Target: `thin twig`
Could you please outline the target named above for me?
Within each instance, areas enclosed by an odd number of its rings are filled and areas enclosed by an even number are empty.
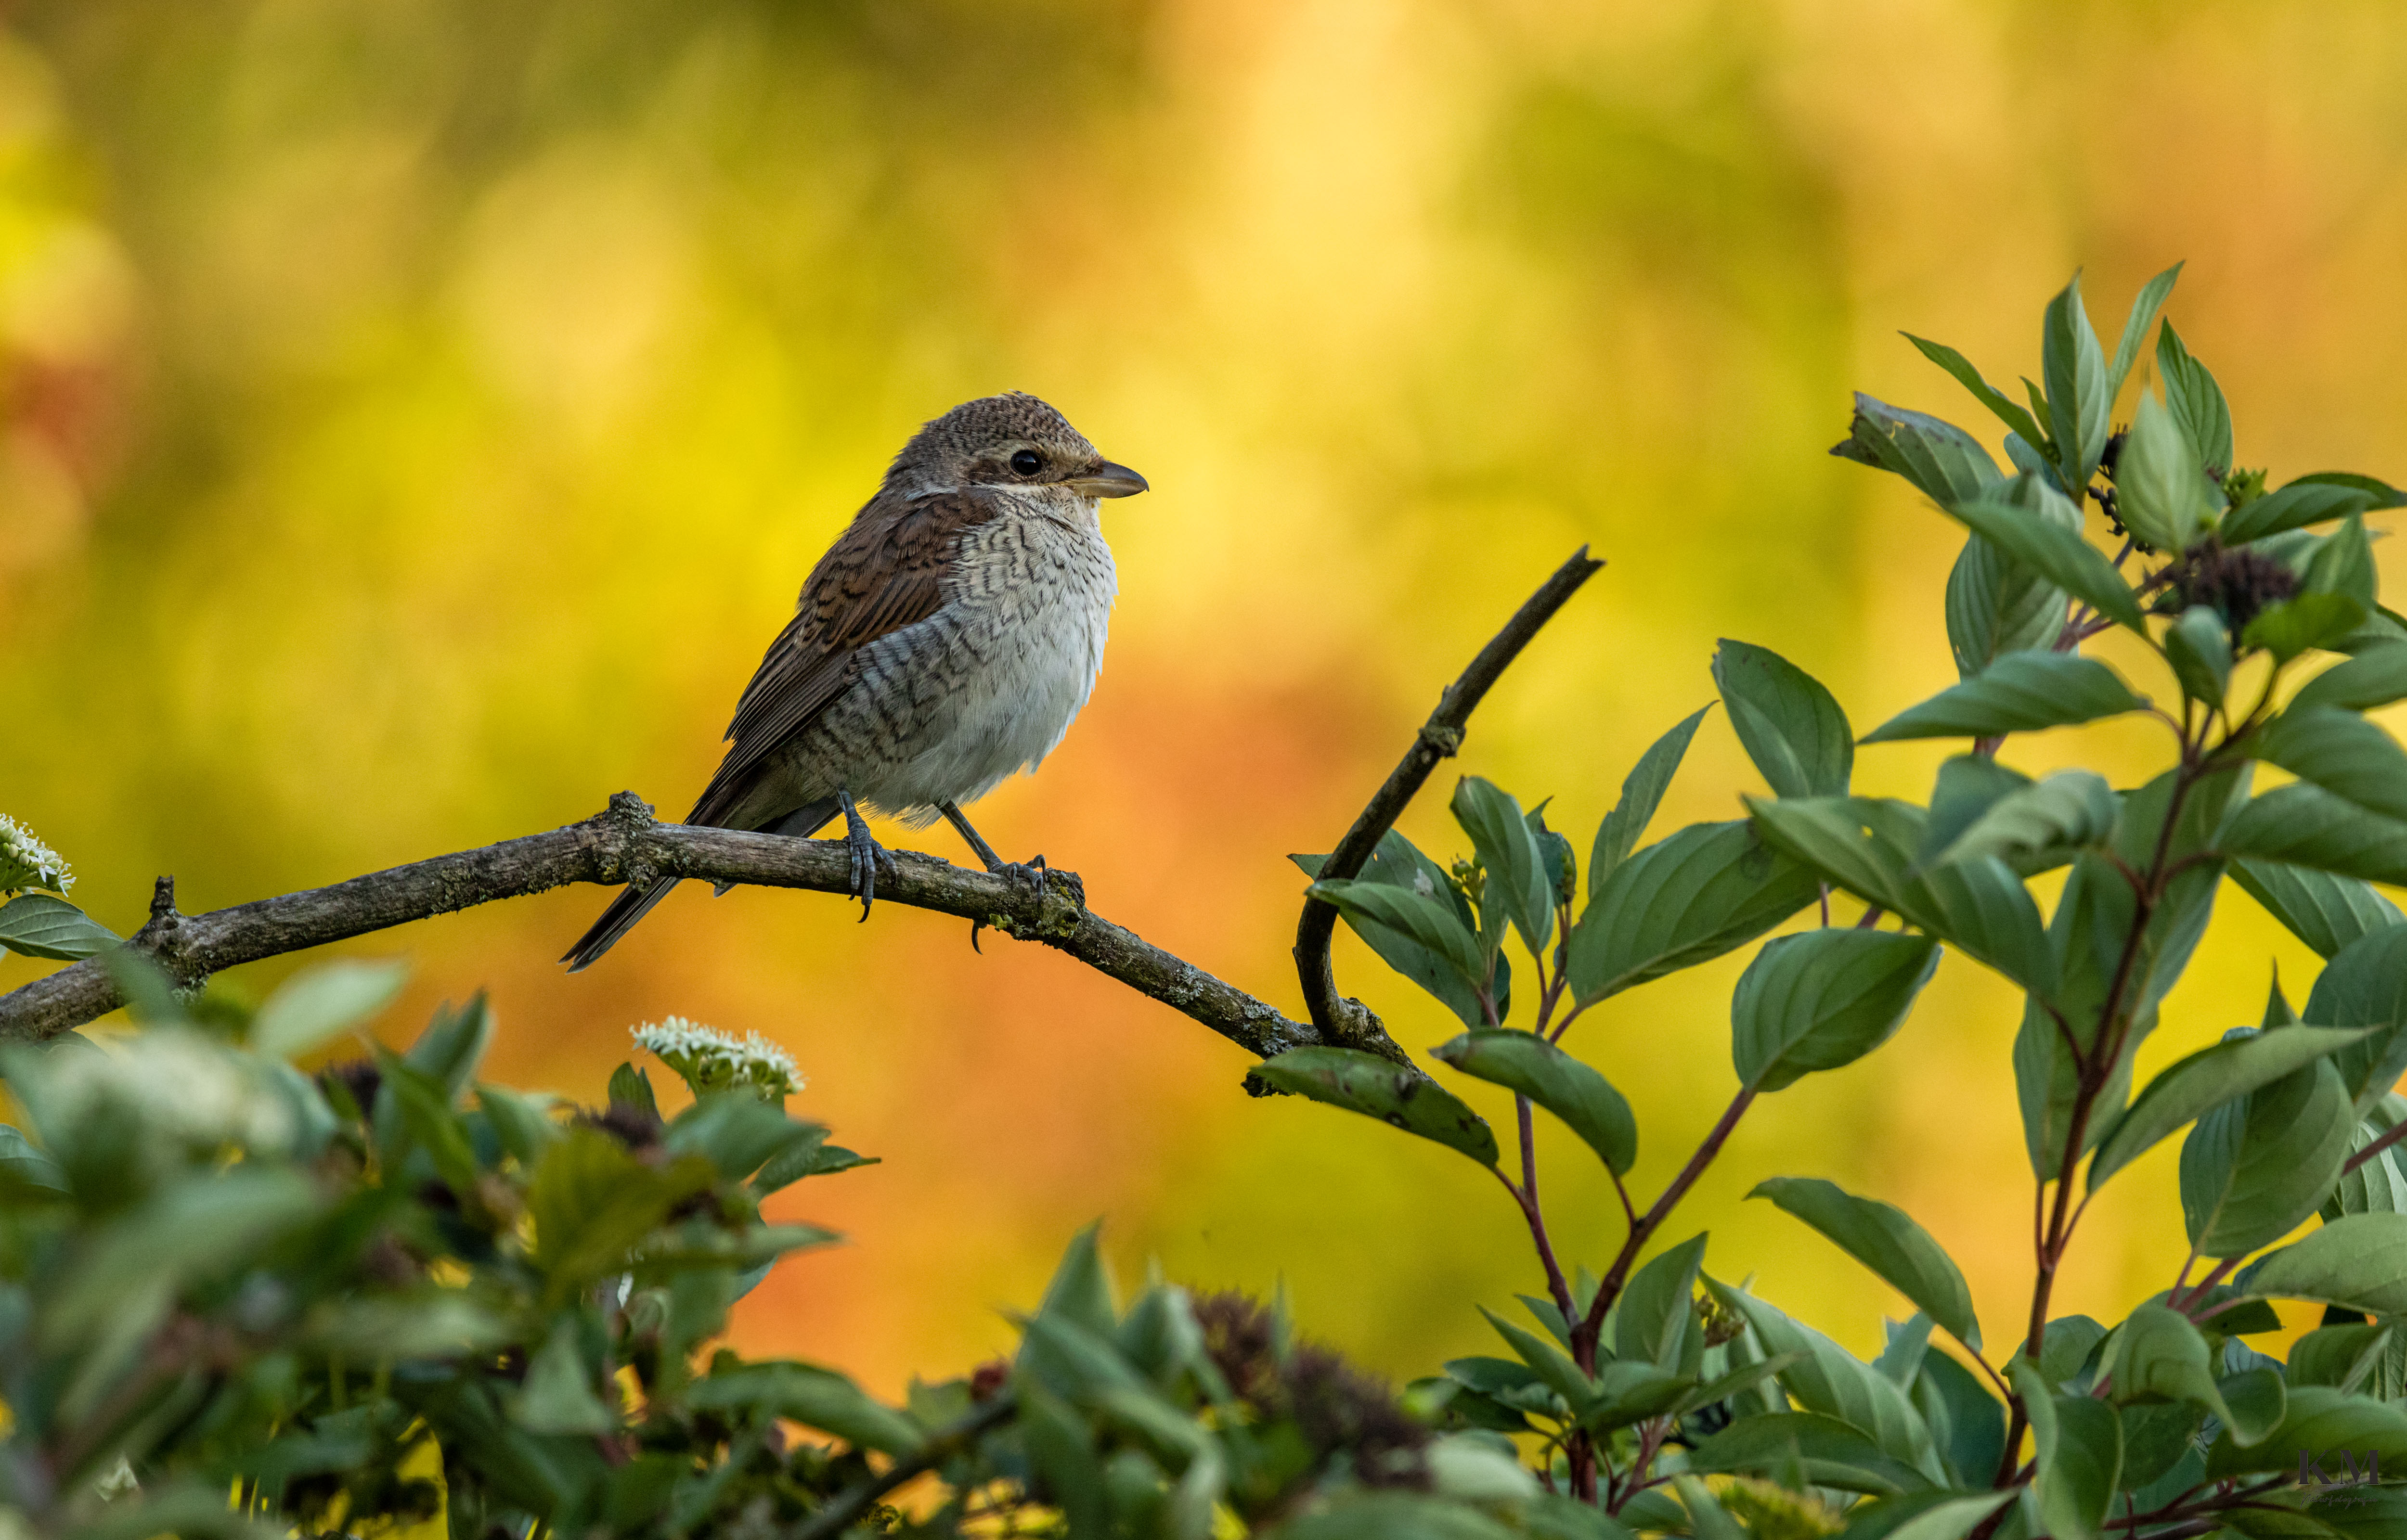
[[[640,798],[620,792],[605,812],[579,824],[363,876],[339,883],[192,916],[177,914],[170,899],[128,943],[148,953],[181,988],[196,987],[219,970],[487,903],[578,883],[617,884],[672,876],[843,894],[850,887],[849,859],[844,843],[653,822]],[[1055,869],[1039,883],[958,868],[934,857],[896,851],[892,873],[880,873],[879,896],[899,904],[976,920],[1020,939],[1041,941],[1161,1002],[1262,1057],[1326,1040],[1313,1029],[1087,910],[1076,876]],[[0,996],[0,1041],[49,1038],[97,1018],[125,1002],[101,958],[90,958]]]
[[[1412,745],[1325,862],[1319,875],[1323,880],[1347,880],[1360,874],[1382,839],[1439,762],[1458,752],[1470,713],[1531,639],[1603,562],[1588,557],[1585,544],[1528,600],[1443,696]],[[1374,1017],[1358,1006],[1350,1013],[1338,995],[1329,957],[1337,911],[1322,900],[1307,898],[1299,920],[1294,955],[1309,1016],[1321,1038],[1345,1043],[1360,1029],[1348,1016],[1357,1015],[1385,1040]]]
[[[1015,1397],[1004,1393],[924,1444],[917,1453],[896,1463],[880,1476],[847,1491],[787,1533],[787,1540],[823,1540],[840,1533],[879,1499],[976,1444],[977,1439],[1013,1416],[1017,1409]]]

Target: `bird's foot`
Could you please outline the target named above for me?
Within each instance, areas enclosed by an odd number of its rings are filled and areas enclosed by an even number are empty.
[[[863,906],[861,923],[866,922],[874,903],[876,877],[881,869],[890,879],[900,875],[891,855],[872,838],[867,825],[848,795],[839,791],[840,805],[847,823],[846,843],[849,860],[849,895],[860,899]]]

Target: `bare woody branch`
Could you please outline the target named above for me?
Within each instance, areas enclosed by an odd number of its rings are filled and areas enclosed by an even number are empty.
[[[1356,877],[1440,760],[1457,754],[1472,712],[1510,664],[1578,588],[1605,563],[1589,557],[1584,544],[1528,600],[1446,691],[1411,746],[1322,867],[1322,879],[1342,880]],[[1402,1060],[1376,1018],[1357,1001],[1340,1000],[1333,978],[1330,954],[1337,911],[1326,902],[1307,897],[1300,918],[1293,954],[1309,1014],[1318,1035],[1341,1045],[1370,1049]]]
[[[196,987],[215,971],[464,909],[577,883],[619,884],[662,875],[843,894],[849,887],[847,856],[843,843],[657,823],[639,798],[622,791],[601,815],[575,825],[358,877],[346,882],[192,916],[174,912],[171,883],[163,878],[152,919],[129,942],[150,954],[180,986]],[[1044,884],[961,869],[933,857],[896,851],[893,872],[879,875],[879,899],[965,918],[1056,948],[1263,1057],[1324,1040],[1313,1029],[1086,909],[1080,882],[1069,872],[1047,872]],[[125,1002],[101,958],[88,959],[0,996],[0,1041],[48,1038],[95,1019]]]

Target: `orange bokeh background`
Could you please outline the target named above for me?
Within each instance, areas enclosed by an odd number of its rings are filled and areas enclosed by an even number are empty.
[[[1829,458],[1854,387],[1990,431],[1897,330],[1951,341],[1998,379],[2037,371],[2039,306],[2076,266],[2109,345],[2137,284],[2177,257],[2190,263],[2169,311],[2232,397],[2243,464],[2407,473],[2399,246],[2407,230],[2407,20],[2388,5],[1887,3],[1576,5],[1526,0],[936,0],[790,6],[753,1],[21,0],[0,18],[0,696],[8,739],[0,805],[75,860],[95,915],[131,930],[163,870],[192,912],[583,818],[625,785],[676,814],[709,772],[733,700],[810,565],[913,426],[963,397],[1012,388],[1043,394],[1156,490],[1106,510],[1123,586],[1101,686],[1054,760],[976,810],[999,847],[1079,870],[1098,910],[1290,1010],[1297,875],[1283,855],[1331,844],[1448,680],[1522,595],[1583,541],[1612,561],[1482,708],[1459,767],[1554,805],[1581,847],[1640,750],[1702,702],[1716,635],[1769,644],[1831,685],[1861,730],[1951,680],[1939,595],[1960,534],[1899,482]],[[437,1000],[489,987],[504,1025],[489,1075],[595,1098],[634,1023],[677,1013],[784,1042],[812,1080],[796,1107],[884,1165],[795,1189],[778,1206],[850,1237],[783,1266],[739,1311],[740,1345],[839,1363],[887,1392],[1003,1350],[1069,1234],[1100,1216],[1113,1258],[1203,1286],[1290,1287],[1302,1326],[1402,1377],[1493,1344],[1473,1307],[1536,1286],[1525,1236],[1493,1181],[1454,1154],[1317,1106],[1242,1095],[1240,1052],[1059,955],[930,915],[783,892],[680,893],[594,970],[570,979],[552,963],[604,900],[583,888],[420,924],[342,949],[415,962],[396,1038]],[[1823,1175],[1906,1207],[1958,1256],[2001,1341],[2027,1292],[2030,1184],[2011,1087],[2012,993],[1953,957],[1891,1048],[1765,1101],[1701,1186],[1673,1239],[1711,1227],[1709,1264],[1868,1351],[1900,1302],[1747,1188],[1771,1173]],[[1743,955],[1617,998],[1572,1038],[1639,1107],[1642,1193],[1666,1180],[1732,1089],[1724,1012]],[[2183,1250],[2170,1146],[2111,1187],[2088,1216],[2058,1307],[2117,1314],[2168,1282]],[[2272,958],[2299,993],[2314,960],[2230,890],[2142,1071],[2255,1016]],[[1549,1194],[1563,1249],[1599,1265],[1619,1237],[1611,1192],[1549,1132]],[[1716,713],[1656,827],[1730,815],[1755,778]],[[2100,762],[2129,784],[2161,759],[2161,734],[2131,724],[2015,742],[2021,769]],[[1345,938],[1339,973],[1417,1051],[1453,1024]],[[1860,788],[1920,798],[1943,748],[1864,752]],[[1447,854],[1444,774],[1403,827]],[[304,958],[231,974],[257,996]],[[881,834],[962,859],[948,832]],[[2170,684],[2109,648],[2144,690]]]

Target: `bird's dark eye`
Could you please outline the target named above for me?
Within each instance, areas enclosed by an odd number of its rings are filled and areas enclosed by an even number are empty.
[[[1015,473],[1024,476],[1033,476],[1041,470],[1043,463],[1042,458],[1034,450],[1021,449],[1010,456],[1009,466]]]

